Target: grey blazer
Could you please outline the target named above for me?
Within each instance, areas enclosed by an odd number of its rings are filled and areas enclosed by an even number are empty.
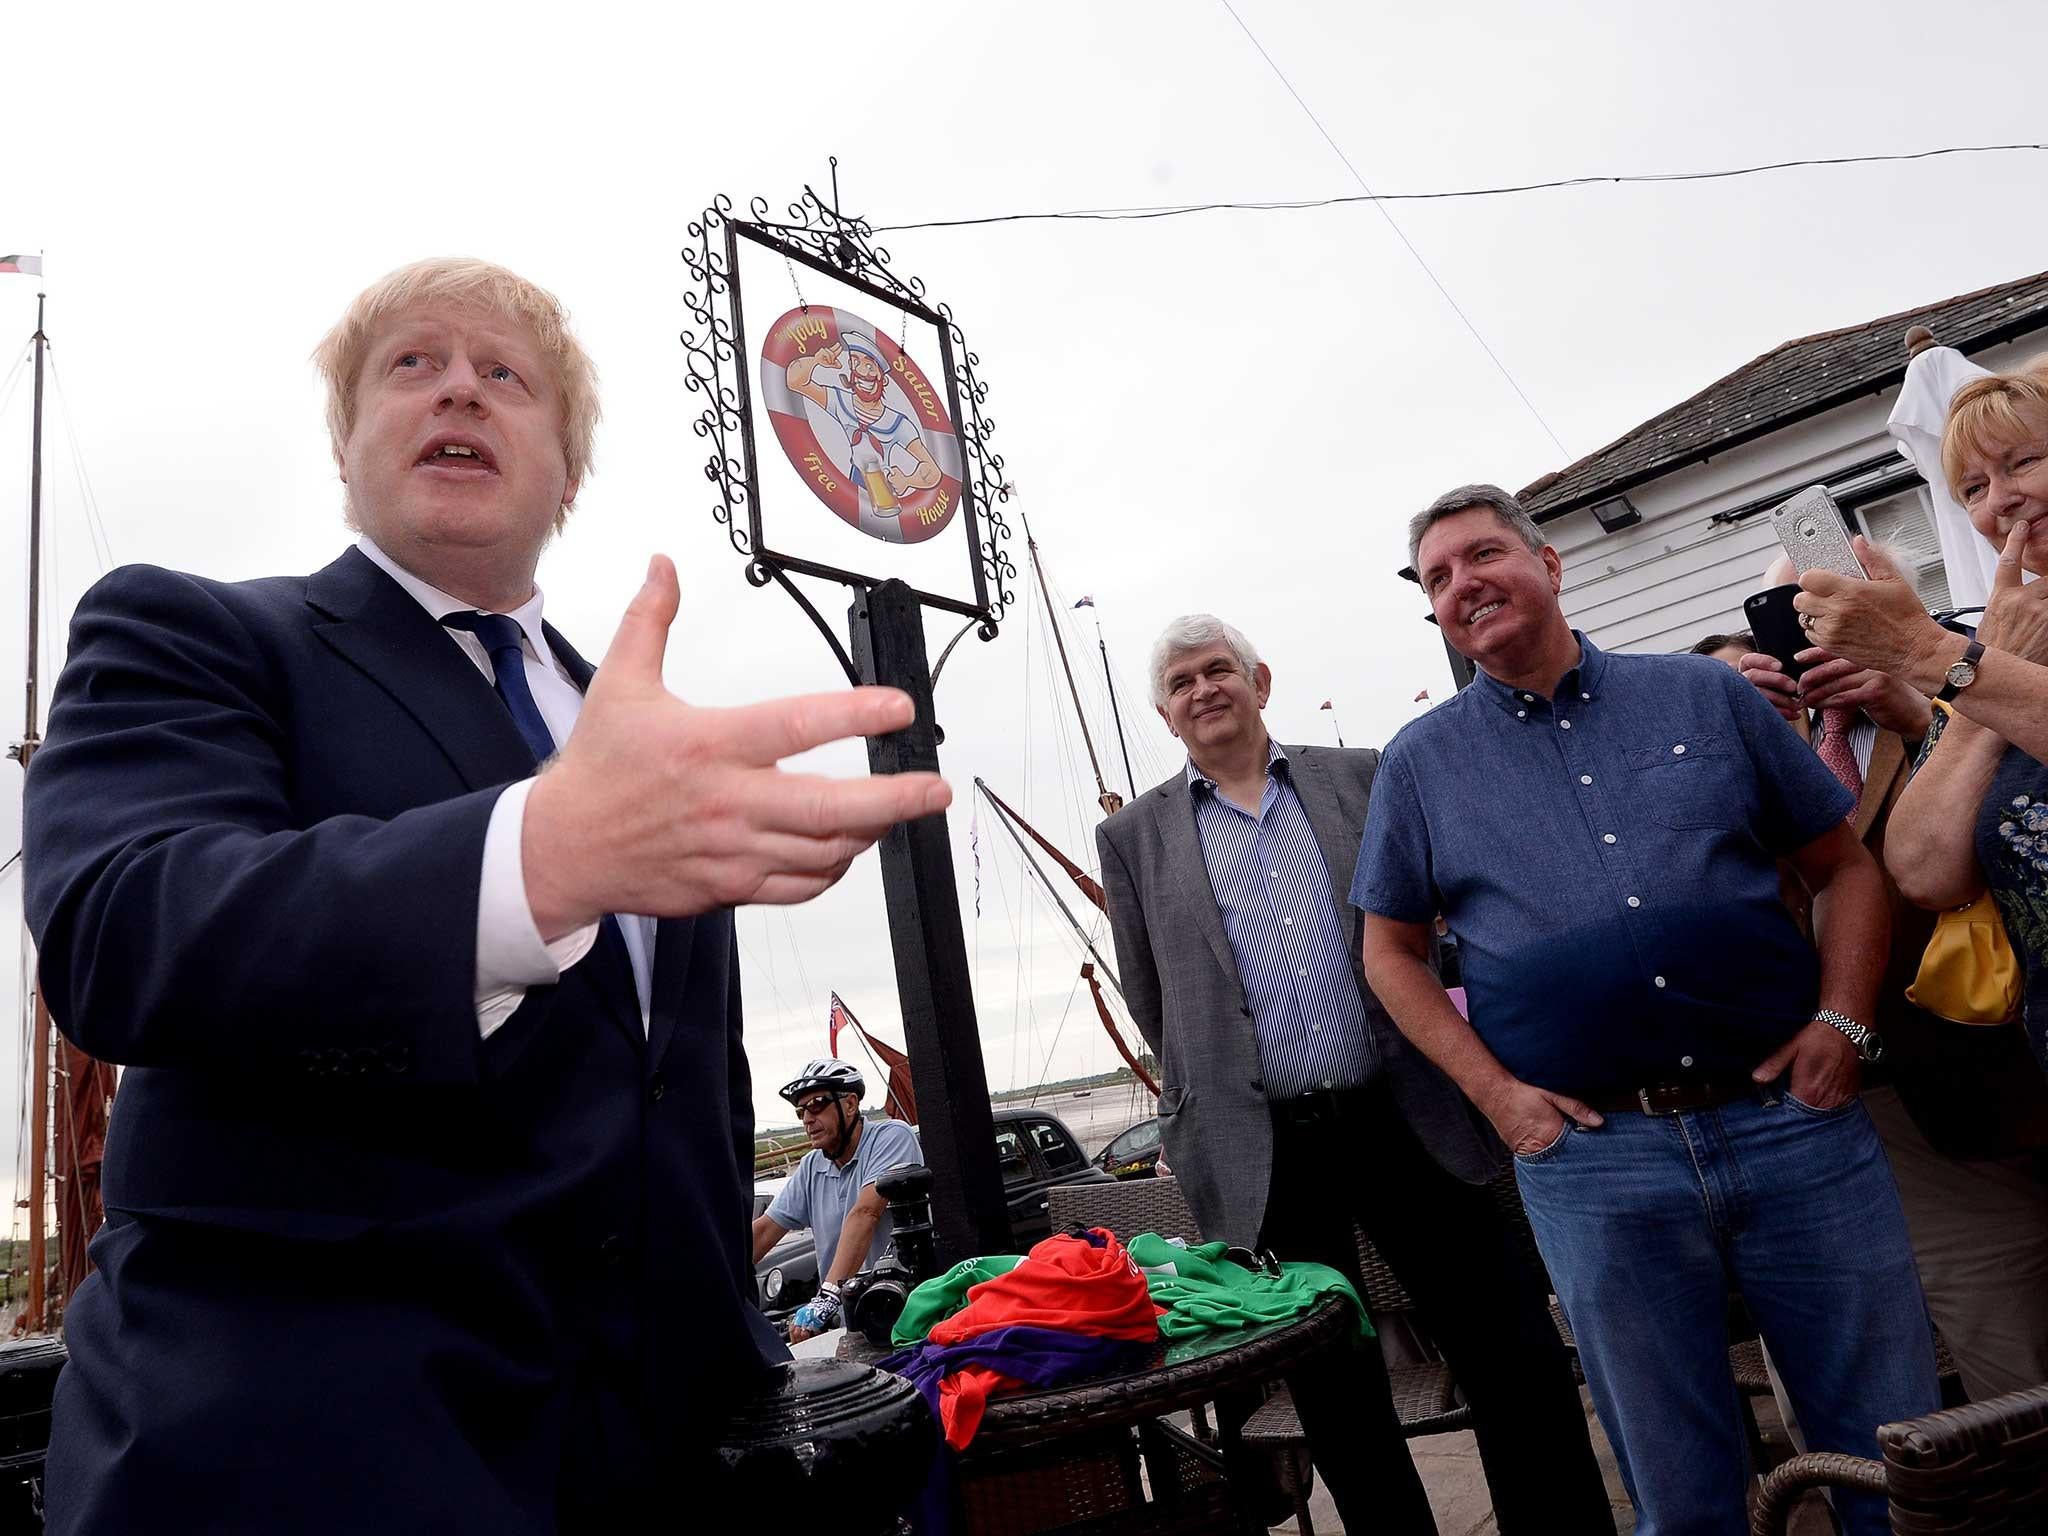
[[[1272,1173],[1272,1129],[1252,1019],[1208,877],[1188,785],[1178,772],[1100,825],[1097,843],[1125,1001],[1164,1070],[1159,1105],[1167,1157],[1205,1237],[1253,1246],[1260,1234]],[[1321,848],[1385,1078],[1409,1126],[1439,1164],[1465,1182],[1483,1183],[1505,1165],[1504,1149],[1455,1086],[1401,1035],[1365,982],[1360,955],[1363,919],[1347,898],[1379,752],[1287,745],[1293,782]],[[1372,1177],[1370,1169],[1346,1169],[1342,1177]]]

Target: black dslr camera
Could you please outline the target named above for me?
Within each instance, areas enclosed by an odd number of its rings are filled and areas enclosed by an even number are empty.
[[[891,1247],[873,1267],[850,1278],[842,1289],[843,1313],[847,1327],[858,1331],[877,1347],[886,1348],[911,1290],[938,1272],[930,1196],[933,1178],[929,1168],[914,1164],[883,1175],[874,1184],[887,1203],[892,1222]]]

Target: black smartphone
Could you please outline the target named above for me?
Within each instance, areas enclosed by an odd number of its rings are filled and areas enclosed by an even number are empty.
[[[1798,583],[1788,583],[1751,595],[1744,600],[1743,613],[1759,651],[1775,658],[1786,673],[1796,680],[1807,668],[1793,659],[1797,652],[1809,648],[1813,644],[1798,622],[1799,616],[1793,605],[1792,599],[1801,589]]]

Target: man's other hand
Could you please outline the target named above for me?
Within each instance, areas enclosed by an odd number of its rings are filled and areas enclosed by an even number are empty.
[[[1931,721],[1931,701],[1904,682],[1879,671],[1863,668],[1818,646],[1799,651],[1795,659],[1807,667],[1797,685],[1800,700],[1807,709],[1848,708],[1859,710],[1882,729],[1915,741],[1925,736]]]
[[[1836,1108],[1856,1095],[1860,1087],[1860,1059],[1855,1047],[1839,1030],[1819,1018],[1809,1023],[1753,1071],[1753,1081],[1767,1085],[1789,1072],[1788,1091],[1806,1106],[1820,1111]]]
[[[1782,667],[1777,658],[1766,653],[1750,652],[1740,656],[1737,666],[1743,677],[1753,685],[1784,719],[1797,722],[1805,709],[1800,700],[1799,685]]]
[[[1518,1156],[1540,1152],[1557,1140],[1568,1120],[1592,1129],[1604,1123],[1601,1114],[1575,1099],[1512,1078],[1506,1086],[1490,1097],[1482,1109],[1505,1145]]]
[[[792,1315],[789,1333],[790,1343],[800,1343],[840,1325],[842,1307],[840,1287],[829,1282],[824,1282],[814,1297]]]
[[[950,787],[935,773],[906,773],[841,780],[782,772],[778,761],[829,742],[902,730],[913,721],[913,702],[899,690],[868,687],[729,708],[692,707],[666,690],[661,663],[680,599],[674,566],[657,555],[595,677],[570,739],[530,790],[523,823],[522,858],[529,903],[542,938],[552,940],[611,911],[677,918],[744,903],[790,904],[807,900],[836,883],[853,860],[895,824],[942,811],[952,799]]]

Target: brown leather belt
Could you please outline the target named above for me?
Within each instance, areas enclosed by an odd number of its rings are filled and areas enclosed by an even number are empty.
[[[1715,1108],[1755,1096],[1759,1091],[1759,1085],[1746,1079],[1717,1079],[1697,1078],[1665,1081],[1641,1087],[1628,1094],[1589,1099],[1589,1106],[1602,1114],[1636,1112],[1652,1115],[1665,1115]]]

